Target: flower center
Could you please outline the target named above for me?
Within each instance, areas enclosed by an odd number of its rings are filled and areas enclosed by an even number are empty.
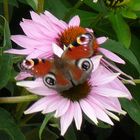
[[[91,86],[87,81],[82,84],[80,84],[76,86],[74,86],[68,90],[64,91],[60,93],[63,97],[67,98],[73,101],[80,101],[78,100],[83,99],[87,97],[90,92],[91,88]]]
[[[64,30],[65,31],[59,34],[57,39],[56,40],[59,46],[63,48],[64,45],[67,46],[76,40],[76,39],[79,35],[84,34],[87,32],[86,29],[78,26],[72,26],[68,28]]]

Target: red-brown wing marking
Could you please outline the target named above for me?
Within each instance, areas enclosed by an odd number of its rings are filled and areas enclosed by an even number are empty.
[[[70,49],[66,50],[62,56],[62,58],[72,60],[77,60],[83,58],[87,58],[91,56],[91,51],[89,47],[79,46],[78,47],[74,47]]]
[[[36,76],[38,77],[43,76],[49,72],[52,67],[52,62],[48,60],[44,60],[46,61],[39,61],[39,63],[33,66],[31,70],[31,73]]]

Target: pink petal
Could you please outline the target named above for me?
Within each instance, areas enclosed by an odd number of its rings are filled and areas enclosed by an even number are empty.
[[[15,54],[22,55],[26,55],[30,54],[33,50],[34,49],[10,49],[3,52],[6,53]]]
[[[93,30],[89,28],[85,28],[87,31],[93,33],[94,31]]]
[[[101,74],[100,72],[100,76],[96,75],[96,71],[94,75],[95,76],[91,76],[90,83],[92,83],[96,86],[107,84],[111,82],[115,79],[121,74],[118,73],[114,73],[104,74],[103,73]],[[96,77],[97,76],[99,77]]]
[[[46,20],[36,13],[32,11],[30,12],[32,20],[37,23],[44,26],[48,31],[52,31],[53,32],[53,30],[51,28],[51,26],[48,21],[47,23]]]
[[[85,100],[80,100],[80,105],[83,111],[87,116],[88,117],[97,125],[98,123],[95,112],[94,111],[91,105]]]
[[[111,111],[118,112],[118,113],[121,112],[121,106],[118,99],[117,98],[107,97],[99,96],[101,95],[94,94],[93,98],[94,96],[94,100],[95,99],[102,104],[103,107],[104,105],[104,108]]]
[[[121,121],[120,120],[116,115],[111,112],[107,110],[106,111],[105,110],[106,114],[117,121]]]
[[[98,67],[100,63],[102,56],[103,55],[97,55],[93,57],[92,56],[91,60],[93,64],[93,71],[91,72],[94,72]]]
[[[64,51],[57,45],[54,43],[52,44],[53,52],[53,53],[59,57],[61,57]]]
[[[45,86],[41,78],[38,78],[34,81],[22,81],[15,83],[19,86],[20,86],[28,88],[34,88],[41,87],[45,87]]]
[[[133,80],[133,77],[129,76],[131,75],[128,75],[122,71],[117,67],[113,65],[104,59],[102,57],[102,61],[101,59],[103,65],[108,68],[109,67],[111,68],[108,70],[112,70],[118,72],[122,75],[123,75],[128,78],[132,80]]]
[[[80,130],[82,122],[82,112],[80,106],[78,102],[74,102],[73,105],[74,103],[74,118],[76,126],[77,129]]]
[[[73,26],[79,26],[80,24],[80,20],[79,16],[75,16],[70,20],[68,25],[70,26],[68,27]]]
[[[54,35],[54,33],[49,31],[43,26],[39,24],[34,22],[35,21],[29,20],[24,20],[24,22],[21,22],[20,25],[22,28],[24,32],[28,37],[33,38],[39,40],[47,39],[45,40],[47,40],[51,38],[55,35],[57,34],[55,33]]]
[[[47,56],[47,58],[51,56],[52,56],[53,53],[52,50],[48,50],[48,52],[43,51],[39,49],[33,49],[35,50],[31,52],[33,53],[30,53],[27,57],[27,59],[36,58],[44,58],[40,56],[44,56],[44,54],[46,58]],[[45,49],[45,48],[44,47],[44,49]],[[47,49],[46,48],[46,50],[47,50]]]
[[[48,11],[45,11],[44,13],[45,15],[52,23],[57,25],[63,29],[66,29],[67,28],[67,24],[63,21],[59,20],[53,15]]]
[[[94,87],[94,92],[98,94],[99,95],[100,95],[107,97],[123,97],[128,98],[128,94],[119,90],[109,88],[105,87],[100,87],[102,86],[98,87]]]
[[[46,98],[48,97],[45,97],[40,99],[36,102],[29,108],[23,113],[26,114],[30,114],[36,112],[42,111],[47,105],[46,103],[48,99]]]
[[[115,79],[114,81],[110,83],[114,88],[120,90],[124,92],[128,95],[128,99],[131,100],[132,99],[132,95],[131,94],[127,88],[125,86],[119,79]]]
[[[70,105],[70,100],[64,98],[60,101],[59,102],[58,107],[54,116],[57,117],[59,117],[65,114],[68,109]]]
[[[64,99],[62,97],[58,95],[54,95],[52,99],[52,97],[53,96],[48,96],[51,97],[50,99],[48,99],[47,105],[42,112],[44,114],[49,113],[55,111],[58,107],[59,102],[62,102],[60,101]]]
[[[46,45],[47,46],[49,42],[47,40],[39,41],[28,37],[24,35],[14,35],[12,36],[11,37],[12,41],[13,41],[19,45],[20,46],[24,48],[32,49],[42,45],[45,46]]]
[[[98,44],[102,44],[106,42],[108,38],[106,37],[100,37],[96,38],[96,39],[98,43]]]
[[[55,90],[50,89],[47,87],[37,87],[35,88],[26,88],[28,91],[34,94],[42,96],[46,96],[58,94],[57,93]]]
[[[73,119],[74,111],[74,106],[72,102],[71,101],[69,108],[66,113],[62,116],[61,116],[60,120],[61,128],[61,135],[64,135],[67,130]]]
[[[98,48],[98,50],[108,58],[113,61],[117,63],[124,64],[125,64],[125,61],[115,54],[110,51],[103,48]]]
[[[24,72],[20,72],[15,78],[15,80],[21,80],[25,79],[29,77],[33,77],[30,73]]]
[[[106,113],[105,114],[104,108],[102,108],[95,103],[93,99],[92,101],[92,98],[90,98],[87,100],[93,108],[97,118],[111,125],[113,125],[113,123]]]

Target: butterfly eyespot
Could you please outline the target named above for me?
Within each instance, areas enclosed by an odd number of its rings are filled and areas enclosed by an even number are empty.
[[[93,69],[93,65],[90,59],[86,58],[85,58],[78,60],[77,65],[80,69],[84,71],[89,72]]]
[[[21,63],[22,67],[23,67],[27,69],[31,69],[34,65],[34,61],[32,59],[30,60],[23,60],[22,65]]]
[[[87,45],[92,38],[92,35],[89,33],[85,33],[87,34],[83,34],[77,37],[77,43],[81,45]]]
[[[54,74],[48,73],[50,74],[45,75],[43,79],[44,83],[47,87],[51,88],[55,87],[56,83],[56,79]]]

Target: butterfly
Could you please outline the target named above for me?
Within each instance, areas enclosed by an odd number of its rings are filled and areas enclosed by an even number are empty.
[[[87,80],[87,78],[89,78],[94,66],[93,65],[92,60],[91,62],[90,57],[92,57],[94,53],[94,48],[98,46],[95,45],[98,45],[94,36],[92,33],[86,32],[88,33],[82,34],[76,38],[77,39],[67,46],[59,57],[56,55],[51,59],[37,59],[39,58],[31,59],[25,59],[21,64],[22,70],[24,70],[30,73],[36,77],[43,77],[43,81],[45,85],[49,88],[50,88],[54,89],[58,91],[62,91],[67,90],[74,86],[81,84]],[[54,46],[57,47],[59,46]]]

